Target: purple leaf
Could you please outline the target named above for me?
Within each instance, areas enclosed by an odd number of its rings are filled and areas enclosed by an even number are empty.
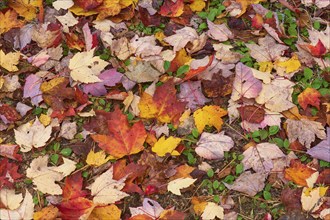
[[[102,81],[103,82],[91,83],[83,86],[83,91],[87,94],[89,93],[93,95],[94,96],[101,96],[106,94],[107,92],[105,86],[114,86],[121,81],[123,75],[115,70],[116,69],[111,69],[103,72],[98,76]]]
[[[193,110],[200,106],[202,106],[207,102],[211,101],[211,100],[206,98],[203,94],[201,90],[201,82],[199,81],[191,82],[193,81],[187,81],[189,82],[185,82],[180,85],[180,93],[178,94],[178,98],[183,102],[188,102],[187,106],[191,109]]]
[[[32,74],[26,78],[26,82],[24,86],[24,90],[23,95],[24,98],[31,98],[31,103],[36,106],[43,100],[42,95],[42,91],[41,93],[40,88],[42,81],[40,77]]]
[[[320,159],[325,161],[330,162],[330,128],[327,128],[327,139],[321,142],[314,147],[308,150],[307,153],[313,157],[314,158]]]

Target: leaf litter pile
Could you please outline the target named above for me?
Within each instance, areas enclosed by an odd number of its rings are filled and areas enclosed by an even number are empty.
[[[262,0],[64,0],[2,0],[0,7],[0,219],[72,220],[77,219],[175,220],[192,219],[330,219],[330,131],[328,127],[330,123],[330,55],[329,0],[266,1]]]

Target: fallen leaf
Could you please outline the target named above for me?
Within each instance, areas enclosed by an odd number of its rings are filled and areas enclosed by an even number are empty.
[[[189,81],[180,84],[180,92],[178,95],[179,100],[183,102],[187,102],[187,107],[191,109],[191,110],[195,110],[198,107],[203,106],[206,102],[210,102],[212,100],[207,99],[204,95],[201,90],[201,82],[199,81]]]
[[[34,213],[33,215],[33,219],[36,220],[55,220],[57,217],[59,213],[59,209],[52,205],[49,206],[45,207],[39,211]]]
[[[212,98],[223,97],[228,95],[232,93],[232,87],[234,79],[234,76],[224,77],[220,74],[214,74],[211,80],[202,80],[202,85],[203,91],[206,95],[208,97]]]
[[[301,107],[305,110],[306,110],[307,106],[310,105],[311,105],[317,108],[318,109],[320,109],[320,99],[321,95],[319,91],[313,88],[306,88],[303,92],[298,95],[298,102]]]
[[[238,177],[232,185],[225,183],[224,183],[227,188],[231,190],[239,191],[240,192],[245,193],[250,196],[255,196],[258,192],[262,191],[265,185],[265,180],[267,176],[267,174],[259,173],[251,173],[250,171],[246,171]]]
[[[299,70],[301,66],[301,64],[299,60],[297,55],[295,53],[291,58],[287,60],[281,61],[281,59],[276,61],[274,64],[275,66],[273,67],[277,70],[277,74],[278,74],[282,76],[284,75],[280,73],[283,72],[286,74],[294,73],[295,72]],[[282,68],[283,70],[280,69]]]
[[[89,214],[88,220],[92,220],[107,219],[120,219],[121,214],[121,210],[114,204],[110,204],[112,205],[97,207],[95,207],[90,215]]]
[[[102,150],[98,152],[94,152],[92,149],[88,154],[86,159],[86,163],[89,165],[94,166],[100,166],[104,164],[110,160],[111,158],[112,157],[107,157],[104,151]]]
[[[57,0],[52,3],[53,7],[57,10],[64,9],[68,9],[74,5],[74,4],[73,0]]]
[[[302,209],[305,211],[312,213],[318,210],[326,200],[325,195],[328,188],[329,187],[324,187],[310,188],[304,187],[304,188],[301,195],[301,199]]]
[[[235,71],[236,73],[233,85],[233,89],[231,99],[234,101],[236,101],[243,97],[248,98],[255,98],[258,96],[262,89],[262,82],[256,78],[255,78],[251,69],[247,66],[242,63],[238,63],[236,66],[236,70]]]
[[[261,123],[265,118],[265,110],[261,107],[260,107],[253,105],[245,105],[238,108],[238,109],[240,113],[241,119],[251,123]]]
[[[0,154],[1,156],[9,158],[13,160],[22,161],[22,155],[20,154],[18,154],[19,148],[19,146],[15,144],[1,144],[0,147]]]
[[[0,35],[7,32],[13,28],[19,28],[23,26],[24,22],[20,20],[17,19],[17,13],[13,10],[7,10],[5,13],[1,12],[0,13],[0,20],[2,21],[0,24]],[[2,51],[0,54],[1,55]]]
[[[164,123],[173,123],[174,125],[178,125],[179,119],[184,111],[186,103],[178,101],[176,97],[176,91],[175,86],[173,80],[170,80],[158,87],[157,87],[155,92],[153,96],[152,96],[145,92],[143,93],[138,105],[140,112],[140,117],[149,119],[151,118],[155,118]]]
[[[13,189],[1,189],[0,193],[1,205],[8,209],[13,210],[19,208],[20,205],[23,199],[23,198],[22,194],[15,194],[15,190]]]
[[[203,220],[216,219],[214,218],[224,219],[224,208],[217,204],[212,202],[208,202],[204,210],[202,215],[201,216]]]
[[[16,143],[20,146],[20,150],[23,152],[29,152],[33,147],[38,148],[45,146],[46,142],[50,139],[52,131],[52,126],[50,125],[46,127],[40,123],[37,117],[36,118],[33,124],[30,122],[27,123],[22,125],[16,129],[14,130],[15,134]]]
[[[330,129],[328,126],[327,131],[327,139],[326,139],[322,141],[318,144],[312,148],[307,150],[307,154],[311,155],[314,159],[315,158],[329,162],[330,162]],[[1,151],[1,147],[0,149]]]
[[[70,70],[71,70],[70,74],[73,80],[78,81],[84,83],[90,83],[101,82],[101,79],[98,78],[98,76],[103,69],[108,65],[108,62],[107,62],[103,60],[98,57],[93,57],[94,52],[95,48],[91,50],[86,52],[79,52],[74,55],[70,60],[69,65]]]
[[[307,148],[309,149],[311,145],[311,143],[315,141],[315,136],[316,136],[321,139],[326,139],[326,134],[324,130],[325,130],[323,126],[320,122],[312,121],[307,119],[295,120],[291,119],[287,119],[286,124],[287,125],[286,129],[289,141],[291,143],[297,140]]]
[[[13,210],[4,209],[0,209],[0,215],[2,219],[13,219],[18,220],[29,219],[33,219],[34,205],[32,197],[32,195],[26,190],[25,196],[23,201],[17,209]]]
[[[301,186],[307,186],[306,178],[307,180],[312,174],[316,172],[317,171],[313,169],[304,164],[303,164],[298,160],[291,160],[289,168],[285,169],[285,178]]]
[[[195,123],[196,126],[199,133],[203,133],[202,132],[207,124],[209,126],[214,126],[217,130],[219,132],[222,126],[223,122],[224,121],[220,118],[222,117],[226,115],[227,115],[227,111],[218,106],[212,105],[208,106],[205,106],[201,109],[196,110],[193,115]]]
[[[208,202],[207,202],[201,198],[197,197],[193,196],[195,197],[192,197],[191,202],[193,204],[193,208],[194,212],[198,215],[200,215],[204,212],[205,208],[208,204]]]
[[[194,12],[199,12],[203,10],[205,8],[206,4],[204,1],[205,0],[193,0],[193,2],[189,5],[190,9]]]
[[[134,208],[135,207],[129,207],[131,213],[131,217],[137,216],[140,215],[144,215],[144,214],[151,217],[153,219],[155,219],[159,217],[160,215],[164,210],[158,202],[150,199],[148,198],[144,198],[143,202],[143,206],[138,207]]]
[[[18,71],[18,69],[16,65],[18,65],[20,57],[20,52],[12,52],[5,54],[1,49],[0,51],[0,66],[9,71],[9,72],[13,72]],[[0,11],[0,15],[1,17],[1,13]]]
[[[23,176],[19,173],[18,172],[18,166],[16,163],[12,163],[6,158],[5,158],[1,160],[0,167],[0,189],[1,189],[5,186],[9,187],[9,188],[13,187],[13,183],[17,180],[21,178]]]
[[[74,25],[78,24],[78,20],[74,17],[70,11],[68,11],[65,15],[59,16],[55,16],[57,20],[61,23],[63,27],[63,31],[66,33],[69,33],[69,27],[76,26]]]
[[[42,95],[40,88],[42,81],[42,79],[38,76],[34,74],[30,74],[25,80],[24,90],[23,97],[26,98],[31,98],[31,103],[36,106],[43,100]]]
[[[119,180],[118,181],[113,179],[113,167],[110,168],[110,169],[105,172],[95,179],[94,184],[93,182],[90,186],[86,187],[91,190],[91,194],[93,197],[93,202],[97,204],[101,204],[104,205],[114,203],[129,195],[121,191],[125,185],[125,183],[126,177],[123,178]]]
[[[159,13],[163,16],[170,17],[179,17],[183,12],[184,4],[183,0],[178,0],[174,2],[170,0],[165,0],[163,4],[160,8],[160,9]]]
[[[175,31],[175,34],[172,35],[165,38],[164,37],[164,41],[172,46],[173,46],[173,51],[175,52],[180,50],[185,47],[188,43],[188,42],[192,42],[197,41],[195,42],[202,41],[203,36],[201,35],[200,37],[197,33],[196,30],[190,27],[185,27],[181,29]],[[169,1],[171,0],[167,0]]]
[[[176,210],[170,209],[166,209],[168,210],[164,210],[161,214],[159,218],[161,220],[170,220],[175,219],[182,220],[186,219],[186,214],[183,212],[181,212]]]
[[[262,143],[258,144],[254,147],[250,147],[246,150],[243,152],[244,158],[241,163],[244,165],[244,170],[247,170],[251,168],[256,172],[259,173],[268,173],[273,169],[274,165],[274,164],[273,160],[286,157],[276,144],[266,143]]]
[[[140,121],[136,123],[132,126],[130,126],[127,117],[121,111],[117,106],[114,112],[108,113],[110,120],[107,120],[108,126],[108,135],[100,134],[94,134],[90,136],[98,143],[101,148],[111,155],[118,158],[124,157],[124,156],[138,153],[144,149],[143,144],[147,136],[143,123]]]
[[[153,67],[150,62],[140,61],[136,61],[138,62],[133,62],[127,67],[128,69],[129,70],[125,72],[125,75],[131,80],[138,83],[148,82],[157,81],[159,80],[159,77],[162,73]]]
[[[77,132],[77,126],[76,122],[64,121],[61,126],[61,131],[60,129],[59,137],[62,137],[68,140],[70,140],[74,139],[75,136]]]
[[[94,96],[102,96],[106,94],[107,92],[105,85],[111,87],[116,85],[117,83],[121,82],[122,78],[123,75],[115,70],[116,69],[110,69],[102,72],[98,77],[101,81],[101,82],[94,83],[90,83],[85,85],[83,85],[83,91],[87,94],[89,93]]]
[[[12,123],[21,119],[21,117],[14,107],[11,106],[7,104],[0,104],[0,118],[5,124]]]
[[[234,145],[234,141],[228,136],[223,134],[225,133],[223,132],[216,134],[209,133],[205,132],[203,132],[198,142],[197,143],[197,147],[195,148],[195,152],[201,157],[208,159],[222,159],[224,156],[224,151],[229,151]]]
[[[286,79],[282,78],[276,78],[269,84],[264,84],[262,85],[262,89],[258,97],[256,97],[256,102],[259,104],[264,104],[267,109],[274,112],[281,112],[289,109],[295,106],[292,102],[292,95],[294,83]]]
[[[39,191],[53,195],[58,195],[62,194],[62,190],[60,186],[54,182],[57,181],[61,181],[64,177],[68,175],[76,169],[75,162],[69,159],[63,158],[64,163],[57,167],[47,167],[48,161],[48,155],[44,156],[40,156],[31,161],[30,167],[26,171],[26,177],[31,178],[33,183]]]
[[[180,189],[186,188],[193,184],[197,179],[187,178],[179,178],[174,180],[173,180],[169,182],[167,188],[169,192],[171,192],[176,195],[181,195]]]
[[[209,29],[207,33],[207,35],[213,39],[217,40],[221,42],[226,41],[229,39],[235,38],[232,32],[230,31],[226,25],[227,24],[223,24],[219,25],[215,24],[209,20],[207,20],[207,24]]]
[[[37,12],[41,13],[40,10],[42,10],[43,7],[42,2],[43,4],[42,0],[36,0],[32,1],[26,0],[19,0],[15,1],[11,0],[9,2],[9,6],[15,10],[19,15],[25,18],[25,20],[30,21],[37,17]]]
[[[177,151],[175,149],[181,141],[181,140],[182,139],[171,136],[170,137],[166,139],[165,136],[162,136],[154,145],[152,148],[152,151],[156,153],[157,155],[162,157],[166,155],[168,153],[174,156],[177,156],[181,154]]]

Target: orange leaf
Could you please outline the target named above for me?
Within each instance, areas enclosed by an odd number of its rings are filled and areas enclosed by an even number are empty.
[[[95,207],[92,212],[90,216],[89,215],[88,220],[93,220],[108,219],[112,219],[117,220],[115,219],[120,219],[121,213],[121,211],[116,205],[112,204],[111,205],[99,207]]]
[[[153,97],[147,93],[143,93],[143,94],[139,103],[138,106],[140,110],[140,117],[145,118],[155,118],[164,123],[172,123],[178,126],[180,117],[184,111],[186,102],[178,102],[176,95],[176,90],[172,79],[162,85],[157,87]]]
[[[67,220],[78,219],[83,215],[91,212],[91,211],[94,207],[95,206],[94,203],[86,198],[83,197],[79,197],[65,202],[63,200],[58,206],[59,211],[60,209],[61,215],[61,219],[63,220]]]
[[[121,111],[117,106],[114,112],[109,113],[111,119],[107,121],[108,123],[108,135],[104,135],[96,134],[92,135],[93,140],[97,142],[100,148],[104,150],[111,155],[118,158],[124,157],[124,156],[138,153],[144,149],[143,144],[147,136],[143,123],[140,121],[136,123],[130,128],[127,117]]]
[[[165,0],[164,4],[161,7],[159,12],[162,16],[171,17],[178,17],[183,14],[184,4],[183,0],[178,0],[175,2],[171,0]]]
[[[33,219],[36,220],[55,220],[57,218],[59,210],[55,207],[51,205],[50,205],[33,214]]]
[[[298,101],[300,106],[301,106],[305,111],[308,105],[309,104],[316,107],[318,109],[320,109],[320,99],[321,95],[318,90],[317,90],[313,88],[306,88],[302,93],[298,95]]]
[[[300,160],[291,160],[289,168],[285,169],[285,178],[301,186],[308,186],[306,180],[308,178],[316,171],[306,165],[301,163]]]
[[[167,209],[169,210],[164,210],[161,214],[159,218],[159,220],[173,220],[171,219],[180,220],[184,220],[186,216],[186,214],[182,212],[177,211],[172,209]]]
[[[192,205],[193,203],[193,208],[194,212],[198,215],[202,215],[207,204],[207,202],[202,199],[198,197],[193,197],[191,201]]]
[[[86,11],[89,11],[94,9],[99,6],[103,3],[103,0],[75,0],[75,5],[77,5],[82,8]]]
[[[263,25],[262,27],[263,23],[264,23],[263,18],[260,14],[256,14],[252,19],[251,26],[257,29],[262,29]]]
[[[128,219],[130,220],[151,220],[155,219],[145,214],[139,214],[134,216],[133,216]]]
[[[22,27],[24,23],[21,21],[17,20],[17,13],[13,10],[8,10],[4,15],[0,10],[0,35],[3,33],[7,32],[13,28],[17,28]]]

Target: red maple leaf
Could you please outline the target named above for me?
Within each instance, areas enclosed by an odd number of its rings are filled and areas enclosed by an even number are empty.
[[[108,135],[99,134],[95,134],[91,136],[93,140],[97,142],[101,148],[111,155],[118,158],[124,157],[124,156],[138,153],[144,149],[143,144],[147,136],[143,123],[140,121],[136,123],[131,127],[128,122],[126,115],[125,116],[117,106],[114,112],[109,113],[110,120],[107,121],[108,125]]]
[[[12,187],[14,182],[18,179],[22,177],[22,175],[18,173],[18,165],[14,163],[10,163],[8,159],[6,158],[2,160],[0,160],[0,188],[1,190],[4,186],[11,187]]]

